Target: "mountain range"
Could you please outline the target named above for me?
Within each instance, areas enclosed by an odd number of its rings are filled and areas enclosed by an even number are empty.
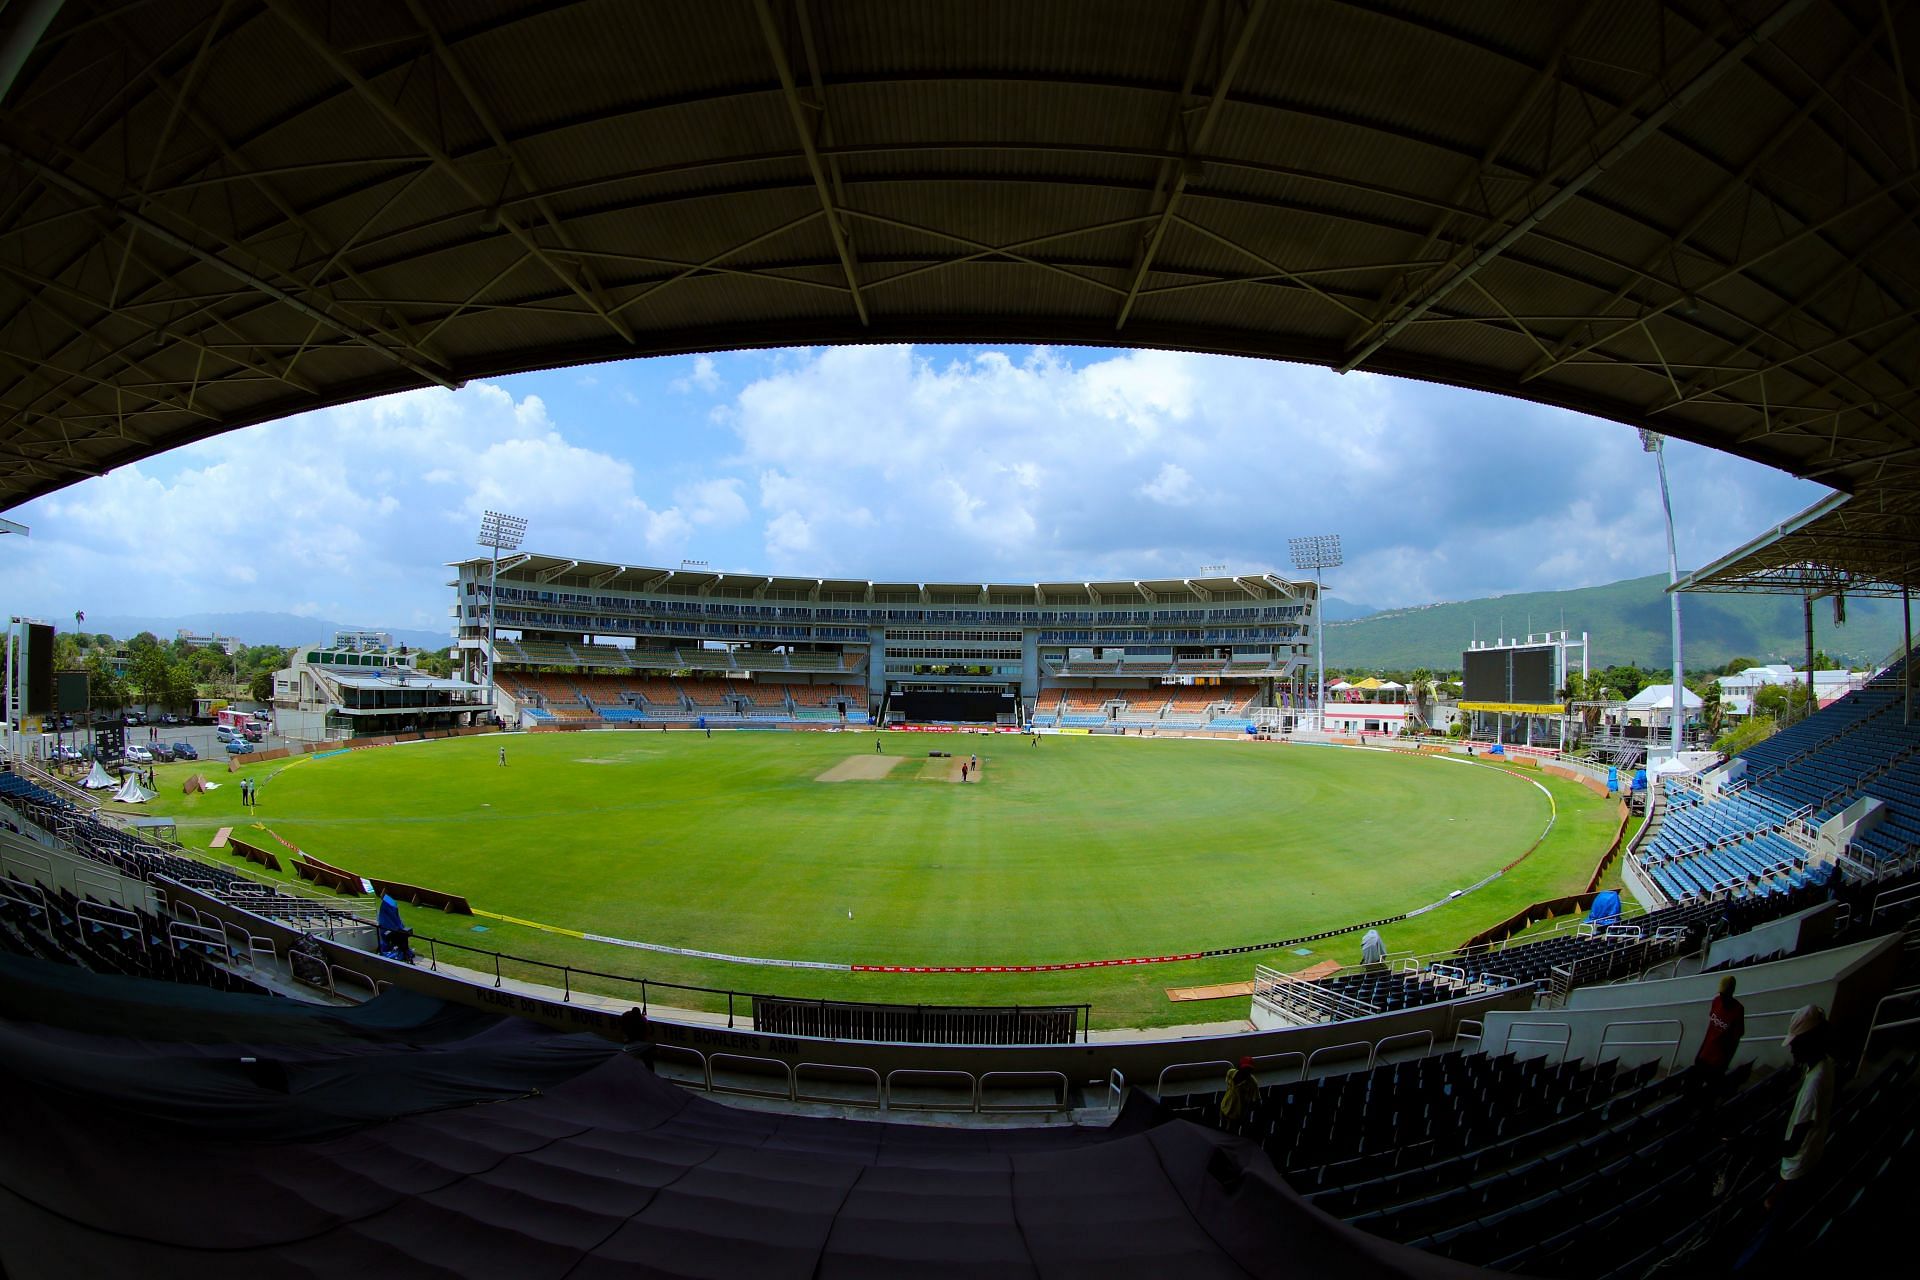
[[[105,633],[123,640],[147,630],[164,641],[171,641],[179,630],[234,637],[249,645],[276,645],[286,647],[329,641],[337,630],[374,630],[390,632],[396,644],[436,651],[452,643],[449,633],[373,625],[341,623],[282,612],[251,611],[226,613],[203,613],[171,617],[90,615],[79,627],[91,633]]]
[[[1562,629],[1590,636],[1592,667],[1631,663],[1653,669],[1671,665],[1667,577],[1655,575],[1586,588],[1514,594],[1376,612],[1360,618],[1336,620],[1331,600],[1324,642],[1329,669],[1457,671],[1469,642]],[[1806,648],[1801,600],[1785,595],[1685,595],[1682,602],[1682,650],[1688,671],[1721,666],[1739,656],[1759,662],[1803,662]],[[1902,618],[1898,601],[1848,599],[1846,625],[1835,626],[1831,601],[1814,602],[1815,645],[1837,660],[1860,668],[1884,660],[1902,641]]]

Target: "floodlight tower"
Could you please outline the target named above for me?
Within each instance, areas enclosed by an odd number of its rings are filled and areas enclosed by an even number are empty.
[[[477,543],[492,550],[489,583],[487,645],[484,655],[486,667],[486,704],[490,714],[496,714],[497,689],[495,679],[496,609],[495,605],[498,563],[500,553],[518,550],[528,525],[528,519],[487,510],[483,516]]]
[[[1670,589],[1671,637],[1673,669],[1671,690],[1673,699],[1671,745],[1672,756],[1676,761],[1681,750],[1684,718],[1684,692],[1680,594]],[[1654,455],[1657,460],[1669,558],[1670,588],[1677,585],[1679,581],[1674,521],[1667,472],[1664,460],[1664,435],[1642,428],[1639,432],[1643,450]]]
[[[1320,729],[1325,729],[1324,610],[1324,595],[1321,578],[1322,570],[1342,566],[1343,558],[1340,534],[1294,537],[1288,540],[1290,558],[1295,568],[1313,571],[1316,588],[1315,604],[1317,667],[1316,714]]]

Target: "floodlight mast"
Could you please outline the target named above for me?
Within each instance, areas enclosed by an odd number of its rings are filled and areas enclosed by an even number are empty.
[[[1673,668],[1672,677],[1672,708],[1671,755],[1676,761],[1682,748],[1684,716],[1684,693],[1680,594],[1670,589],[1671,639]],[[1667,472],[1664,460],[1664,435],[1642,428],[1639,433],[1644,452],[1652,453],[1657,460],[1669,558],[1670,588],[1677,585],[1679,580],[1674,521]],[[1811,691],[1812,675],[1809,670],[1808,680]]]
[[[1344,563],[1340,535],[1332,534],[1292,538],[1288,539],[1290,559],[1296,568],[1313,570],[1316,588],[1315,608],[1317,685],[1316,713],[1319,729],[1325,730],[1324,603],[1321,575],[1324,569],[1338,567]]]
[[[502,551],[512,552],[518,549],[528,526],[528,519],[487,510],[484,514],[477,543],[492,550],[489,579],[487,645],[483,654],[486,670],[486,705],[490,715],[497,715],[497,686],[495,678],[496,608],[498,558]]]

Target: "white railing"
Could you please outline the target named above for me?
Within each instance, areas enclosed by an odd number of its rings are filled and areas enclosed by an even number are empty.
[[[1263,965],[1256,965],[1253,998],[1273,1008],[1276,1012],[1306,1018],[1312,1022],[1335,1022],[1376,1015],[1381,1011],[1378,1007],[1313,981],[1280,972]]]

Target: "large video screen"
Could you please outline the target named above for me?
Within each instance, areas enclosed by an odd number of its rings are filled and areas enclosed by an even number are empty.
[[[1554,651],[1550,648],[1529,648],[1512,650],[1512,696],[1509,701],[1521,704],[1549,704],[1557,702],[1554,678]]]
[[[1510,651],[1499,649],[1468,650],[1461,655],[1464,678],[1463,700],[1471,702],[1510,702],[1508,656]]]

